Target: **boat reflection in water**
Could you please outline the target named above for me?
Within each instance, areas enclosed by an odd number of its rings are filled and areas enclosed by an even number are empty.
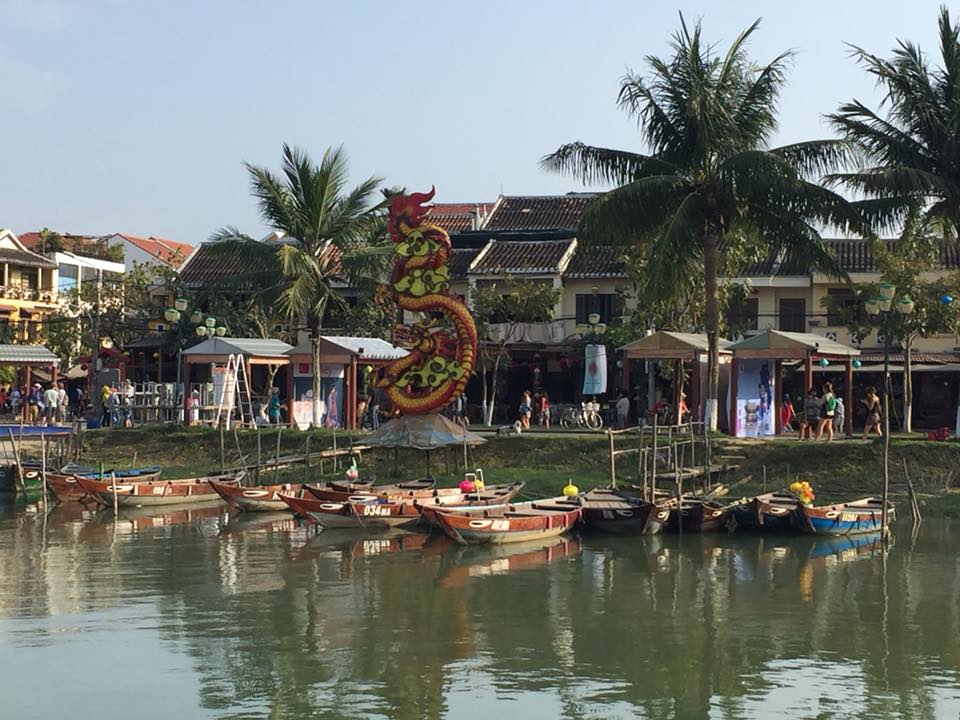
[[[887,547],[874,535],[832,538],[744,535],[572,536],[534,545],[459,548],[442,536],[396,532],[373,535],[344,531],[315,532],[284,515],[254,523],[205,508],[94,515],[77,507],[48,512],[0,511],[0,596],[0,661],[5,673],[4,717],[57,717],[66,697],[84,697],[84,715],[112,720],[130,715],[117,695],[137,686],[139,717],[387,717],[413,720],[468,717],[741,718],[793,717],[956,718],[960,710],[960,619],[956,599],[960,581],[960,532],[947,522],[926,521],[915,539],[903,534]],[[78,673],[78,656],[104,672]],[[151,667],[150,684],[135,685],[144,667]]]

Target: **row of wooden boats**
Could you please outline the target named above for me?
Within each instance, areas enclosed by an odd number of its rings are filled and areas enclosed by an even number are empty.
[[[520,542],[560,536],[576,526],[618,534],[652,534],[660,532],[700,533],[734,529],[767,533],[799,532],[822,535],[845,535],[878,532],[882,525],[882,503],[874,497],[820,508],[803,504],[797,495],[783,490],[721,505],[717,500],[693,495],[647,501],[634,489],[599,488],[573,498],[561,497],[517,502],[524,483],[483,486],[478,491],[465,492],[460,488],[436,488],[432,479],[384,485],[358,479],[321,485],[299,484],[243,486],[241,474],[161,481],[159,467],[105,472],[67,467],[58,473],[47,472],[48,487],[61,501],[95,502],[105,506],[134,507],[214,504],[222,502],[245,512],[291,511],[325,528],[348,528],[374,530],[422,528],[441,531],[463,544]]]

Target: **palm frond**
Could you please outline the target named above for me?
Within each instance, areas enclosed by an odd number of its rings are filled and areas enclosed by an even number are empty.
[[[599,183],[622,184],[632,182],[644,177],[678,172],[679,168],[675,165],[659,158],[625,151],[589,146],[581,142],[574,142],[560,147],[553,153],[542,158],[540,164],[543,169],[560,174],[570,175],[586,185]]]

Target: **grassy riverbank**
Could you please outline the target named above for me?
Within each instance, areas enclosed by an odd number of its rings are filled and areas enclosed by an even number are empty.
[[[766,467],[767,489],[777,489],[800,477],[813,483],[820,503],[879,493],[882,486],[882,445],[877,441],[863,443],[858,440],[812,443],[792,440],[736,441],[717,439],[715,455],[743,456],[732,460],[740,466],[726,481],[731,482],[749,475],[753,479],[732,489],[731,496],[755,494],[763,490],[763,472]],[[569,478],[583,490],[608,483],[609,473],[608,439],[601,434],[529,434],[519,437],[489,437],[487,444],[470,450],[469,467],[483,467],[488,483],[525,480],[529,495],[557,495]],[[164,477],[187,477],[218,471],[220,460],[219,432],[201,428],[152,427],[141,429],[88,432],[83,462],[94,463],[101,460],[109,467],[156,464],[164,466]],[[960,517],[960,442],[938,442],[896,438],[892,441],[890,467],[892,489],[896,500],[905,494],[904,460],[927,514]],[[423,452],[374,450],[364,453],[361,464],[363,474],[374,474],[382,482],[426,475],[427,459]],[[463,476],[463,450],[452,449],[430,453],[430,470],[442,484],[452,485]],[[256,438],[254,432],[225,433],[225,454],[227,467],[241,464],[237,443],[248,464],[256,461]],[[315,481],[342,476],[342,468],[334,473],[329,459],[322,468],[312,467],[309,476],[303,466],[286,469],[277,476],[279,481]],[[304,452],[307,434],[285,429],[280,435],[280,456]],[[618,462],[618,478],[623,482],[636,481],[636,456],[626,455]],[[261,430],[261,455],[265,461],[276,454],[278,432]],[[311,434],[311,451],[333,447],[333,433],[326,430]],[[337,433],[337,446],[342,448],[350,439],[345,433]],[[275,482],[273,472],[263,475],[262,482]],[[629,447],[628,441],[618,442],[618,447]]]

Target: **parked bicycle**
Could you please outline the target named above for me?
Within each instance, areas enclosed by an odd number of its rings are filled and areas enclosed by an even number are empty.
[[[593,402],[582,402],[579,407],[575,406],[568,406],[563,409],[560,419],[560,426],[567,429],[576,428],[584,428],[592,430],[598,430],[602,428],[603,421],[599,411],[600,407],[599,403]]]

